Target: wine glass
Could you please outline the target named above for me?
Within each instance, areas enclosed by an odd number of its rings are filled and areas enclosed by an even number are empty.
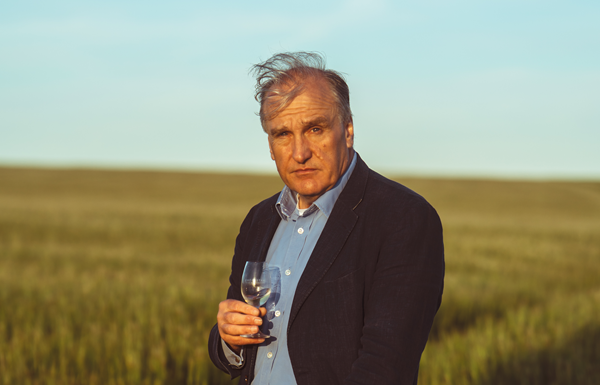
[[[241,286],[241,292],[243,297],[248,304],[257,308],[266,303],[271,292],[271,278],[268,269],[268,264],[265,262],[253,262],[247,261],[242,275]],[[250,338],[269,338],[270,336],[263,333],[259,330],[258,333],[241,335],[241,337]]]

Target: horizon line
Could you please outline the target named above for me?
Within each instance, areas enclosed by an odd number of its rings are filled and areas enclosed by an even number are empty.
[[[279,176],[275,168],[268,170],[261,167],[219,166],[166,165],[134,163],[129,164],[119,163],[53,162],[7,162],[0,159],[0,169],[21,169],[64,170],[134,172],[162,172],[185,173],[198,173],[244,175]],[[440,179],[492,180],[503,181],[561,182],[581,182],[588,183],[600,182],[600,176],[586,173],[568,175],[564,173],[514,173],[498,171],[464,171],[418,170],[406,170],[373,169],[374,171],[391,178]]]

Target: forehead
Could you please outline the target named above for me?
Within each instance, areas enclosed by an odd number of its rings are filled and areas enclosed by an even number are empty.
[[[280,111],[279,111],[275,117],[266,123],[274,123],[294,117],[304,119],[308,118],[312,115],[320,115],[328,117],[336,115],[336,101],[327,82],[323,79],[312,79],[303,83],[300,93],[294,97],[292,101]],[[282,92],[289,91],[289,85],[287,89],[283,87]],[[276,105],[277,100],[274,100],[274,105]],[[273,98],[278,98],[278,96],[273,96]]]

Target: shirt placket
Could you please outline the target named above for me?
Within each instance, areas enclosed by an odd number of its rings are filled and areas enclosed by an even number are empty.
[[[288,318],[282,309],[286,309],[290,308],[288,301],[293,300],[293,296],[285,295],[295,290],[300,277],[296,272],[297,262],[301,255],[305,245],[314,216],[304,217],[293,215],[290,219],[294,224],[290,240],[285,257],[280,269],[281,273],[281,298],[285,300],[279,301],[273,312],[272,322],[273,322],[272,334],[278,336],[281,340],[282,326],[283,320]],[[269,378],[272,371],[273,365],[276,358],[279,344],[275,342],[269,345],[270,348],[266,355],[267,361],[271,361],[269,366]],[[270,385],[270,377],[267,381]]]

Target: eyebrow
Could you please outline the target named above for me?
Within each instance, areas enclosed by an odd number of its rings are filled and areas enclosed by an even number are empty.
[[[274,128],[271,129],[270,135],[275,136],[280,133],[285,131],[288,129],[287,126],[283,125],[285,126],[281,126]]]
[[[325,126],[329,126],[329,121],[330,120],[323,116],[319,116],[302,122],[301,123],[304,129],[320,125]],[[271,135],[275,136],[279,133],[284,132],[288,130],[288,126],[284,125],[271,129]]]
[[[302,122],[303,127],[310,127],[318,125],[329,125],[329,121],[330,120],[325,117],[321,116],[305,121]]]

